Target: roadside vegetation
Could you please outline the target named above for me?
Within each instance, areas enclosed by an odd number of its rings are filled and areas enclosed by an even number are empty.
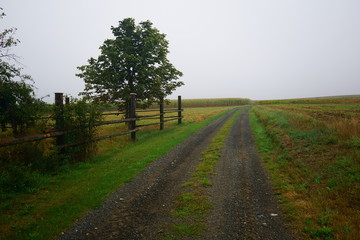
[[[198,164],[195,168],[195,170],[190,180],[181,185],[183,189],[183,193],[177,198],[176,209],[172,211],[173,222],[170,226],[166,226],[168,231],[163,238],[169,240],[195,238],[199,237],[202,233],[206,231],[206,215],[211,211],[212,206],[206,192],[206,188],[212,185],[212,177],[215,173],[214,171],[217,162],[221,156],[221,151],[225,145],[226,139],[236,118],[241,112],[239,109],[224,125],[212,140],[208,148],[203,152]]]
[[[143,170],[146,165],[160,157],[186,138],[225,113],[231,107],[216,107],[208,108],[185,109],[183,124],[178,126],[174,123],[168,123],[163,131],[149,127],[138,133],[138,140],[134,143],[129,140],[129,136],[123,136],[99,142],[97,148],[99,153],[94,157],[85,161],[62,166],[54,172],[46,173],[33,172],[27,171],[25,175],[20,170],[12,175],[1,174],[0,183],[10,182],[15,183],[31,182],[32,184],[21,185],[17,192],[3,185],[1,186],[0,217],[0,239],[53,239],[76,220],[92,209],[97,207],[110,193],[126,182],[131,181],[132,177]],[[98,131],[113,131],[105,126]],[[14,179],[6,179],[11,175]]]
[[[188,108],[184,108],[183,121],[188,122],[200,122],[206,120],[206,119],[222,112],[229,109],[234,108],[231,106],[220,106],[218,107],[210,107]],[[114,143],[118,146],[124,147],[130,144],[129,138],[128,135],[121,136],[103,140],[97,143],[97,153],[101,153],[112,149]],[[98,135],[105,135],[110,134],[114,132],[120,131],[124,131],[128,128],[125,124],[121,123],[119,124],[106,125],[98,127]],[[152,126],[142,127],[141,132],[159,131],[159,125],[154,125]],[[121,119],[125,115],[113,115],[111,116],[107,116],[103,119],[106,121],[116,120]],[[137,121],[137,124],[145,124],[157,122],[160,120],[147,120]],[[165,124],[165,130],[168,126],[172,126],[177,123],[174,122]],[[141,113],[141,115],[150,115],[155,113]],[[174,116],[178,114],[175,112]],[[166,116],[172,116],[170,114]]]
[[[297,234],[304,239],[358,239],[360,232],[359,226],[360,218],[360,104],[360,98],[353,98],[313,99],[294,101],[288,100],[271,102],[267,101],[252,108],[251,115],[251,122],[260,153],[271,176],[275,188],[287,217]]]

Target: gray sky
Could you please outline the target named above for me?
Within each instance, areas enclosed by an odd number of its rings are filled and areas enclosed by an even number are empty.
[[[22,42],[14,50],[24,65],[24,73],[30,74],[34,78],[38,96],[52,95],[47,101],[52,102],[54,92],[62,92],[76,96],[84,87],[83,79],[75,77],[77,66],[86,64],[88,59],[99,55],[99,47],[105,39],[112,38],[110,26],[117,26],[119,21],[127,17],[135,18],[136,22],[150,20],[161,32],[166,34],[170,44],[169,58],[176,68],[184,73],[182,80],[186,83],[169,98],[174,98],[178,95],[188,98],[244,97],[256,100],[309,97],[337,95],[360,94],[360,0],[177,0],[28,0],[3,0],[0,4],[7,16],[1,21],[0,30],[10,27],[19,28],[15,36]]]

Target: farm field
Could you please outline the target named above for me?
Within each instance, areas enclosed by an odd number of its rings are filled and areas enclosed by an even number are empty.
[[[233,108],[233,106],[220,106],[216,107],[207,107],[185,108],[185,111],[183,113],[183,121],[186,123],[198,123],[203,121],[208,118],[218,114],[222,112]],[[114,146],[119,147],[123,147],[131,143],[128,135],[123,135],[125,136],[121,136],[101,141],[97,144],[98,149],[98,153],[104,152],[112,149]],[[121,131],[125,131],[128,127],[124,124],[115,124],[111,125],[106,125],[99,127],[98,131],[98,135],[106,135],[111,134],[115,132]],[[142,133],[148,133],[159,129],[159,125],[153,125],[151,126],[142,127]],[[160,122],[158,119],[147,120],[145,119],[136,123],[140,125]],[[113,114],[109,116],[105,116],[104,120],[107,121],[122,119],[123,115],[114,116]],[[172,121],[164,124],[164,129],[171,128],[177,126],[177,121]],[[156,114],[159,112],[150,112],[146,113],[138,113],[145,116],[148,115]],[[165,116],[177,116],[177,113],[170,113]],[[166,112],[169,109],[165,109]]]
[[[100,141],[98,145],[99,152],[92,160],[64,167],[57,174],[41,175],[35,174],[29,179],[37,183],[18,193],[12,193],[6,192],[2,189],[0,208],[1,212],[0,223],[1,227],[0,234],[0,239],[52,239],[63,229],[92,208],[99,206],[106,196],[123,184],[130,181],[134,175],[142,171],[147,164],[163,155],[173,147],[204,126],[234,107],[214,107],[208,108],[185,109],[183,124],[177,127],[175,122],[170,122],[165,125],[165,130],[159,131],[157,126],[148,127],[140,132],[136,143],[131,143],[128,136],[117,137],[110,140]],[[103,133],[115,131],[111,127],[117,127],[113,126],[100,129]]]
[[[250,107],[250,119],[257,146],[265,167],[271,178],[276,195],[280,200],[286,221],[300,239],[356,239],[359,234],[360,208],[360,98],[332,98],[262,101],[256,101]],[[194,108],[183,107],[183,124],[179,126],[176,121],[166,122],[164,131],[159,131],[159,125],[144,126],[138,134],[138,140],[134,143],[130,141],[130,135],[116,137],[97,142],[96,156],[87,161],[65,166],[53,173],[40,174],[36,172],[22,175],[23,179],[12,179],[20,184],[26,178],[31,184],[24,186],[22,191],[12,192],[1,188],[0,219],[0,239],[52,239],[91,209],[97,208],[110,193],[125,184],[131,182],[134,176],[143,171],[145,166],[157,159],[203,127],[231,110],[235,106],[224,104],[224,100],[216,100],[218,104],[222,103],[226,106],[199,107],[200,102],[206,106],[210,106],[210,99],[205,101],[188,100]],[[262,175],[254,175],[240,167],[252,161],[244,161],[254,154],[253,143],[249,142],[251,132],[245,128],[248,114],[245,110],[235,124],[229,122],[227,132],[232,124],[237,126],[228,133],[232,140],[225,143],[225,133],[218,139],[229,154],[224,160],[222,154],[214,153],[219,158],[220,164],[230,164],[237,167],[227,170],[216,169],[214,176],[208,175],[202,181],[206,184],[199,199],[212,196],[232,196],[236,193],[244,208],[256,210],[257,206],[251,200],[261,193],[265,195],[254,202],[261,202],[273,193],[262,190],[255,184]],[[177,225],[176,220],[168,234],[165,226],[158,234],[179,239],[193,232],[204,232],[207,227],[201,220],[201,229],[193,229],[193,226]],[[267,236],[260,226],[252,225],[251,220],[259,217],[249,210],[243,220],[248,223],[244,229],[226,224],[226,228],[233,228],[232,233],[235,239],[238,234],[256,232],[257,236]],[[126,124],[114,124],[99,127],[97,135],[101,136],[126,130]],[[215,223],[221,214],[220,205],[213,205],[215,211],[205,210],[206,214],[211,213]],[[136,223],[131,220],[123,226],[128,230],[134,227],[142,228],[142,223]],[[103,120],[108,121],[122,119],[123,115],[106,115]],[[140,125],[159,122],[159,118],[136,122]],[[236,192],[238,188],[225,190],[222,184],[234,186],[247,186]],[[279,218],[266,220],[267,224],[276,228]],[[182,172],[176,181],[190,181],[184,178],[192,173]],[[234,223],[243,216],[231,216],[227,221]],[[191,214],[182,211],[181,209],[166,210],[174,213]],[[157,110],[148,113],[138,112],[139,116],[157,114]],[[193,149],[207,154],[206,149],[200,150],[197,145],[192,145]],[[214,184],[217,193],[207,193]],[[154,211],[155,205],[153,210],[146,208],[132,211]],[[45,146],[51,142],[49,138],[41,143]],[[238,158],[233,154],[242,146]],[[271,234],[289,234],[285,230]],[[5,175],[1,175],[0,183],[4,184]],[[172,180],[167,180],[171,186],[177,189]],[[219,232],[210,234],[226,234],[226,229]],[[237,208],[236,202],[232,202],[231,208]],[[222,147],[215,147],[216,151],[220,151]],[[238,179],[238,175],[249,177]],[[164,109],[171,111],[171,105]],[[272,209],[268,216],[277,210]],[[186,188],[181,185],[180,192]],[[216,228],[208,227],[212,231]],[[172,113],[166,116],[177,115]]]
[[[200,107],[215,107],[228,106],[232,106],[247,105],[252,103],[253,102],[249,99],[245,98],[206,98],[202,99],[183,99],[182,102],[182,106],[187,108]],[[177,100],[169,100],[169,102],[167,106],[170,107],[175,108],[177,105]]]
[[[358,239],[360,232],[359,224],[360,220],[360,104],[360,98],[348,98],[310,99],[275,101],[260,101],[257,106],[252,108],[252,124],[254,133],[257,139],[258,147],[266,167],[272,178],[273,184],[281,201],[288,220],[299,235],[305,239]]]

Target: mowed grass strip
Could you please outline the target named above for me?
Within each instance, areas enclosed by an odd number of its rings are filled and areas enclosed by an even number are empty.
[[[164,239],[169,240],[196,238],[206,231],[206,215],[211,211],[212,206],[206,192],[206,188],[212,185],[211,179],[214,174],[215,167],[221,156],[221,150],[224,146],[228,135],[233,125],[236,118],[241,113],[239,109],[224,125],[212,140],[208,148],[203,152],[198,164],[195,169],[195,171],[189,181],[181,185],[183,189],[183,193],[177,198],[176,209],[172,211],[173,222],[170,226],[166,226],[167,231],[165,234]]]
[[[307,107],[294,105],[286,109],[275,106],[263,106],[253,107],[250,116],[252,128],[256,138],[257,144],[265,165],[270,174],[275,188],[287,217],[293,228],[302,239],[346,239],[353,240],[358,239],[360,232],[359,224],[360,220],[360,146],[359,142],[360,133],[359,129],[352,121],[359,122],[358,116],[345,112],[339,114],[338,109],[328,109],[325,113],[333,118],[323,118],[323,113],[317,115],[313,105]]]
[[[53,176],[44,176],[46,182],[36,194],[20,194],[10,199],[5,200],[0,203],[1,216],[0,221],[0,239],[53,239],[72,224],[75,220],[83,216],[90,210],[98,207],[109,194],[125,183],[130,181],[136,174],[142,171],[146,165],[165,154],[175,146],[206,125],[225,114],[224,110],[217,109],[217,114],[207,118],[203,121],[197,122],[185,122],[178,126],[169,126],[162,131],[143,131],[138,134],[138,140],[134,143],[126,144],[126,149],[121,141],[118,145],[112,141],[112,150],[105,151],[95,157],[90,161],[64,167],[62,171]],[[202,109],[205,114],[208,110]]]

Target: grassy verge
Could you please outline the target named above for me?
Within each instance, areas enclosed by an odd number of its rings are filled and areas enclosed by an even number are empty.
[[[360,150],[354,140],[358,138],[356,128],[343,129],[342,132],[326,119],[314,118],[318,114],[308,113],[308,109],[315,106],[309,106],[305,112],[293,105],[293,110],[263,106],[253,108],[250,115],[251,125],[256,138],[258,148],[267,169],[271,176],[273,185],[276,190],[287,218],[293,228],[302,239],[358,239],[360,232],[359,228],[360,216],[359,202],[360,180]],[[344,134],[350,130],[352,134]]]
[[[189,238],[193,239],[199,237],[206,229],[206,216],[211,210],[212,206],[206,193],[206,188],[212,185],[211,180],[217,161],[221,156],[221,150],[224,146],[227,137],[234,123],[235,119],[240,113],[239,111],[233,115],[231,119],[224,124],[224,125],[212,140],[210,146],[202,153],[202,157],[196,167],[192,177],[189,181],[181,185],[183,192],[178,198],[176,208],[172,213],[174,223],[168,227],[169,231],[165,235],[164,239],[172,240],[177,239]]]
[[[235,107],[209,107],[205,108],[185,108],[183,115],[183,122],[188,122],[194,123],[201,122],[213,116],[223,112],[230,109],[232,109]],[[125,136],[121,136],[100,141],[97,146],[98,148],[98,152],[101,153],[112,150],[114,146],[114,144],[118,147],[126,147],[130,144],[128,135],[123,135]],[[106,125],[99,127],[98,132],[99,136],[112,134],[117,132],[126,131],[127,127],[125,124],[121,123],[122,124]],[[146,133],[159,130],[159,125],[152,126],[142,127],[140,133]],[[120,119],[123,116],[106,116],[104,120],[108,121]],[[142,124],[155,123],[159,120],[145,120],[143,121],[138,121],[137,124]],[[165,129],[166,129],[175,125],[176,121],[165,123]],[[150,115],[155,113],[142,113],[142,115]]]
[[[163,155],[176,145],[215,119],[226,113],[223,112],[199,122],[193,123],[185,122],[180,126],[170,126],[163,131],[149,131],[139,132],[137,143],[129,144],[124,149],[121,141],[117,147],[116,143],[112,143],[112,150],[101,153],[89,161],[65,167],[57,175],[40,176],[43,178],[41,190],[33,194],[19,194],[2,199],[0,206],[1,213],[0,222],[0,239],[53,239],[65,229],[91,209],[95,208],[113,191],[126,182],[131,181],[132,177],[143,170],[146,165]]]

